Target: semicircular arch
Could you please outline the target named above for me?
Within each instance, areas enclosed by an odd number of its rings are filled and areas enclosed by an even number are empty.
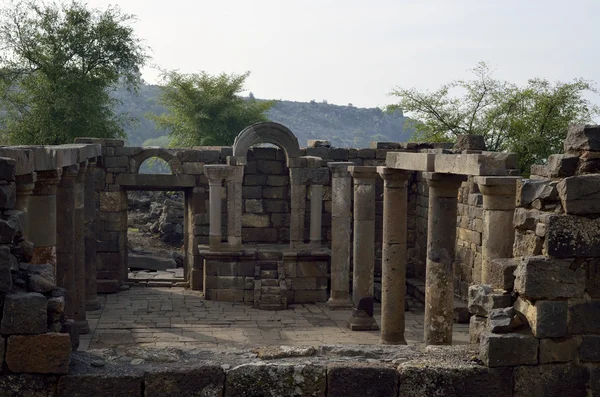
[[[235,139],[233,146],[233,157],[238,165],[245,165],[247,162],[247,152],[254,145],[262,143],[268,143],[276,145],[285,151],[288,167],[290,164],[290,159],[298,158],[301,154],[297,138],[290,129],[281,124],[274,122],[261,122],[249,126],[242,130]]]
[[[132,171],[137,174],[143,162],[150,158],[156,157],[161,159],[165,161],[170,167],[173,175],[178,175],[182,173],[182,164],[180,160],[177,155],[166,149],[157,147],[155,148],[143,148],[142,151],[137,154],[133,158]]]

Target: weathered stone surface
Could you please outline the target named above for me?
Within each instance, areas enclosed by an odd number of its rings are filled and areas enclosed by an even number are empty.
[[[552,178],[569,177],[575,174],[579,160],[579,156],[570,154],[554,154],[549,156],[548,161],[548,168],[550,172]]]
[[[543,239],[536,235],[534,231],[528,230],[524,231],[520,230],[515,230],[515,238],[513,246],[513,255],[516,257],[530,256],[534,256],[542,254],[542,252],[544,241]]]
[[[579,347],[579,356],[581,361],[588,362],[600,362],[600,335],[583,335],[581,343]]]
[[[0,376],[0,395],[3,397],[56,397],[56,388],[57,378],[54,376],[25,374],[10,375],[6,374]]]
[[[215,397],[219,397],[223,395],[225,376],[223,369],[217,365],[206,365],[187,369],[175,368],[170,371],[150,372],[145,375],[144,386],[144,397],[160,397],[164,396],[181,397],[198,396]]]
[[[58,384],[58,396],[81,397],[110,397],[121,396],[142,397],[142,387],[143,379],[141,374],[132,374],[122,369],[121,373],[99,374],[71,374],[60,378]]]
[[[582,175],[569,177],[560,181],[557,186],[558,193],[564,210],[566,214],[581,215],[591,215],[600,213],[600,175],[596,174]]]
[[[0,185],[0,208],[5,209],[13,209],[15,205],[16,199],[16,186],[14,182],[9,183],[4,185]]]
[[[553,216],[548,218],[546,237],[544,246],[548,255],[559,258],[586,257],[600,257],[600,219],[589,219],[577,216],[567,216]]]
[[[572,261],[547,258],[542,256],[523,258],[515,271],[515,290],[519,293],[522,298],[526,298],[533,301],[540,300],[550,300],[562,298],[574,298],[583,296],[585,285],[585,271],[579,267],[574,267]]]
[[[569,126],[566,138],[564,142],[564,147],[565,153],[578,154],[582,151],[600,151],[600,126],[596,125],[575,124]]]
[[[480,150],[484,151],[486,148],[484,137],[482,135],[468,134],[461,134],[457,136],[457,140],[453,148],[455,150]]]
[[[517,267],[518,261],[513,258],[504,258],[500,259],[495,259],[490,262],[489,275],[489,283],[492,288],[501,289],[508,291],[512,290],[514,286],[514,278],[515,280],[514,272]]]
[[[6,362],[9,369],[14,372],[57,374],[67,374],[69,368],[71,349],[71,345],[69,335],[60,333],[48,333],[37,335],[13,335],[8,338],[6,353]]]
[[[439,365],[419,365],[408,364],[399,366],[399,397],[429,397],[433,396],[448,397],[505,397],[512,395],[512,368],[487,368],[480,366],[472,366],[466,365],[456,368],[450,368]]]
[[[325,367],[316,365],[295,364],[275,364],[254,363],[250,364],[242,364],[226,372],[224,397],[251,396],[324,396],[326,387],[326,372]]]
[[[307,143],[307,147],[314,148],[319,147],[323,147],[327,148],[331,147],[331,142],[328,140],[313,139],[309,139]]]
[[[386,166],[392,168],[430,172],[434,171],[435,154],[423,153],[409,153],[402,152],[398,153],[388,153],[386,160]]]
[[[47,326],[47,300],[42,294],[36,293],[19,293],[17,294],[10,294],[6,296],[4,304],[2,321],[0,324],[0,333],[5,335],[24,334],[28,335],[35,334],[40,334],[46,332]]]
[[[556,183],[551,180],[543,180],[521,179],[517,181],[516,203],[517,207],[527,207],[536,200],[555,200],[559,197],[555,185]]]
[[[270,226],[270,216],[267,214],[242,214],[242,227],[251,227],[262,228]]]
[[[487,317],[474,315],[470,317],[469,328],[469,335],[470,343],[475,344],[480,343],[480,338],[483,333],[488,332],[487,325]]]
[[[55,269],[53,265],[49,264],[41,264],[39,265],[35,265],[29,266],[28,270],[29,276],[28,284],[29,290],[33,292],[46,293],[52,290],[56,287],[55,278]]]
[[[514,227],[523,230],[534,230],[539,218],[539,211],[534,209],[530,210],[523,208],[516,208],[513,217],[513,223]]]
[[[538,364],[538,339],[530,335],[518,334],[519,333],[499,334],[486,333],[481,335],[480,351],[479,357],[487,367],[499,367]]]
[[[398,396],[398,385],[399,375],[396,369],[379,365],[373,365],[357,363],[346,363],[342,364],[330,364],[327,369],[327,396],[334,396],[361,397],[368,396]]]
[[[0,247],[0,293],[8,292],[12,287],[12,281],[11,268],[13,264],[10,258],[11,256],[9,247]]]
[[[495,333],[507,333],[511,332],[521,326],[523,322],[513,307],[507,307],[509,308],[494,309],[489,312],[488,323],[488,327],[490,332]]]
[[[523,315],[527,320],[534,335],[538,338],[554,338],[565,337],[567,333],[568,302],[566,300],[558,301],[554,301],[538,300],[533,304],[520,297],[515,301],[514,309]]]
[[[438,173],[447,173],[463,175],[486,176],[494,175],[503,176],[507,174],[506,169],[506,157],[502,156],[498,156],[491,154],[436,154],[434,160],[434,171]]]
[[[549,339],[540,339],[539,356],[540,364],[574,361],[578,353],[578,341],[574,338],[559,338]]]
[[[514,397],[531,397],[535,396],[546,397],[584,397],[587,395],[586,390],[586,385],[588,378],[587,372],[585,368],[569,363],[567,364],[549,364],[534,366],[522,366],[515,368],[514,375]]]
[[[468,294],[469,294],[468,301],[468,308],[471,313],[482,316],[488,316],[488,313],[493,309],[504,308],[511,305],[511,296],[500,291],[496,291],[486,285],[477,284],[469,287]]]

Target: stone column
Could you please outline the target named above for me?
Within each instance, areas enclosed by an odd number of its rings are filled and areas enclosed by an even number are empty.
[[[78,173],[78,165],[64,167],[61,180],[58,186],[56,198],[57,202],[56,212],[57,216],[56,229],[57,242],[56,249],[57,266],[56,267],[56,277],[57,285],[66,289],[67,295],[67,300],[65,308],[65,313],[68,318],[74,318],[74,314],[78,304],[75,288],[75,265],[74,252],[75,246],[74,242],[75,224],[75,190],[76,180]]]
[[[489,176],[482,176],[474,178],[483,196],[483,222],[482,245],[482,255],[481,284],[490,284],[490,264],[493,259],[502,258],[511,258],[512,256],[515,230],[513,225],[516,197],[516,182],[522,177],[511,177],[503,176],[499,177]]]
[[[100,305],[97,295],[97,264],[96,260],[97,250],[97,238],[96,234],[97,232],[95,219],[98,205],[98,196],[95,189],[96,179],[96,160],[94,157],[88,164],[87,170],[84,183],[84,221],[85,225],[84,229],[85,259],[85,309],[91,311],[100,309]]]
[[[222,248],[221,214],[221,207],[222,187],[223,181],[228,175],[227,173],[230,167],[226,165],[204,165],[204,172],[209,180],[209,245],[211,250],[218,250]]]
[[[28,209],[29,205],[30,197],[33,193],[37,176],[36,172],[31,172],[33,173],[22,175],[16,175],[16,198],[15,209],[23,213],[26,220],[28,216]],[[27,239],[28,237],[27,220],[23,226],[23,237]]]
[[[37,172],[37,179],[32,194],[29,199],[28,208],[28,214],[26,220],[28,235],[28,239],[34,243],[34,253],[31,263],[36,264],[53,264],[56,268],[57,260],[56,254],[57,236],[57,186],[61,178],[62,168],[54,170],[41,171]]]
[[[348,328],[354,331],[367,330],[375,330],[380,329],[373,317],[374,259],[375,221],[375,183],[378,175],[376,167],[366,166],[353,166],[348,168],[354,180],[354,230],[353,253],[353,292],[352,296],[353,310],[352,316],[348,322]]]
[[[323,185],[317,184],[310,185],[310,240],[311,246],[320,247],[322,239],[322,207],[323,189]]]
[[[407,344],[404,337],[405,321],[406,268],[407,258],[407,183],[410,173],[406,171],[378,166],[378,171],[384,182],[383,234],[382,267],[381,328],[380,344]]]
[[[290,242],[290,249],[294,249],[304,245],[304,227],[306,207],[306,185],[300,183],[301,175],[301,168],[290,168],[291,196]]]
[[[428,173],[424,175],[429,185],[428,237],[427,248],[425,309],[424,330],[424,340],[427,345],[452,344],[453,312],[453,267],[456,239],[457,201],[458,189],[466,177],[452,174]]]
[[[352,210],[351,206],[352,202],[352,181],[347,167],[355,165],[350,162],[330,162],[327,166],[331,169],[332,177],[332,224],[331,228],[332,232],[331,239],[331,290],[330,297],[327,303],[331,309],[346,309],[352,306],[349,293],[350,271],[350,251]]]
[[[242,225],[241,221],[242,215],[242,187],[244,166],[231,166],[231,175],[227,181],[227,226],[228,242],[229,248],[236,249],[241,248],[242,244]]]
[[[74,202],[73,220],[74,226],[73,242],[74,246],[73,254],[74,260],[74,281],[75,293],[74,316],[75,324],[78,328],[80,334],[85,334],[89,333],[89,326],[86,317],[86,297],[85,286],[86,282],[85,259],[85,235],[84,230],[85,226],[84,213],[84,185],[88,162],[86,161],[79,164],[79,171],[76,177],[74,192],[75,197]]]

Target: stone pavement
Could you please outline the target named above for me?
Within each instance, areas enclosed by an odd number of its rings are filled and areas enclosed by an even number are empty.
[[[201,292],[188,290],[178,287],[165,288],[134,287],[116,294],[99,296],[103,307],[99,311],[88,312],[91,334],[81,336],[80,350],[103,348],[136,347],[172,347],[185,348],[221,346],[243,348],[270,345],[370,344],[376,344],[379,340],[379,331],[353,332],[345,327],[351,311],[330,311],[324,303],[310,304],[290,304],[288,310],[278,311],[262,311],[241,303],[216,302],[204,299]],[[423,327],[423,305],[408,297],[411,310],[406,314],[406,338],[409,344],[422,343]],[[468,343],[468,324],[454,324],[453,340],[455,344]],[[380,324],[380,310],[378,304],[374,315]]]

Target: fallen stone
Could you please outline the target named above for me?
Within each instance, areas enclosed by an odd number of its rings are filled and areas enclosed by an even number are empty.
[[[569,126],[566,138],[564,142],[564,147],[565,153],[574,154],[578,155],[581,151],[600,151],[600,126],[594,125],[577,124]]]
[[[369,396],[386,396],[393,397],[398,396],[399,373],[396,369],[380,365],[375,365],[364,363],[348,363],[339,364],[330,364],[327,369],[327,396],[334,396],[360,397]]]
[[[489,312],[493,309],[509,307],[511,304],[511,297],[503,292],[494,290],[490,286],[478,284],[469,287],[468,294],[468,306],[470,313],[487,317]]]
[[[41,334],[47,331],[47,299],[42,295],[38,293],[19,293],[17,294],[9,294],[5,297],[2,320],[0,324],[0,332],[4,335],[12,335],[19,334],[24,335]]]
[[[575,361],[578,353],[578,343],[577,339],[570,337],[571,338],[540,339],[539,356],[540,364]]]
[[[586,387],[588,376],[586,369],[570,363],[565,364],[548,364],[533,366],[521,366],[514,369],[514,397],[531,397],[535,396],[552,397],[583,397],[587,396]]]
[[[515,289],[521,297],[532,301],[582,297],[585,289],[585,271],[580,267],[573,268],[573,261],[567,260],[554,259],[540,256],[522,258],[522,260],[515,271]]]
[[[535,303],[531,303],[520,297],[515,302],[514,309],[525,317],[532,330],[533,335],[538,338],[556,338],[565,337],[567,332],[568,303],[566,300],[558,301],[536,300]]]
[[[6,363],[11,372],[22,373],[66,374],[69,370],[71,347],[69,335],[60,333],[48,333],[37,335],[13,335],[8,338],[6,353]]]
[[[151,371],[145,374],[144,381],[144,397],[160,397],[164,396],[177,397],[202,396],[211,397],[219,397],[223,395],[225,379],[225,374],[222,368],[218,365],[204,365],[181,369],[176,367],[170,370]]]
[[[538,363],[538,347],[539,343],[537,339],[531,335],[526,335],[517,333],[497,334],[486,333],[481,335],[480,351],[479,358],[487,367],[498,367],[528,365],[533,365]]]
[[[133,254],[130,253],[128,256],[128,265],[130,269],[135,270],[146,270],[163,271],[169,269],[173,269],[177,267],[176,261],[174,259],[151,255]]]

